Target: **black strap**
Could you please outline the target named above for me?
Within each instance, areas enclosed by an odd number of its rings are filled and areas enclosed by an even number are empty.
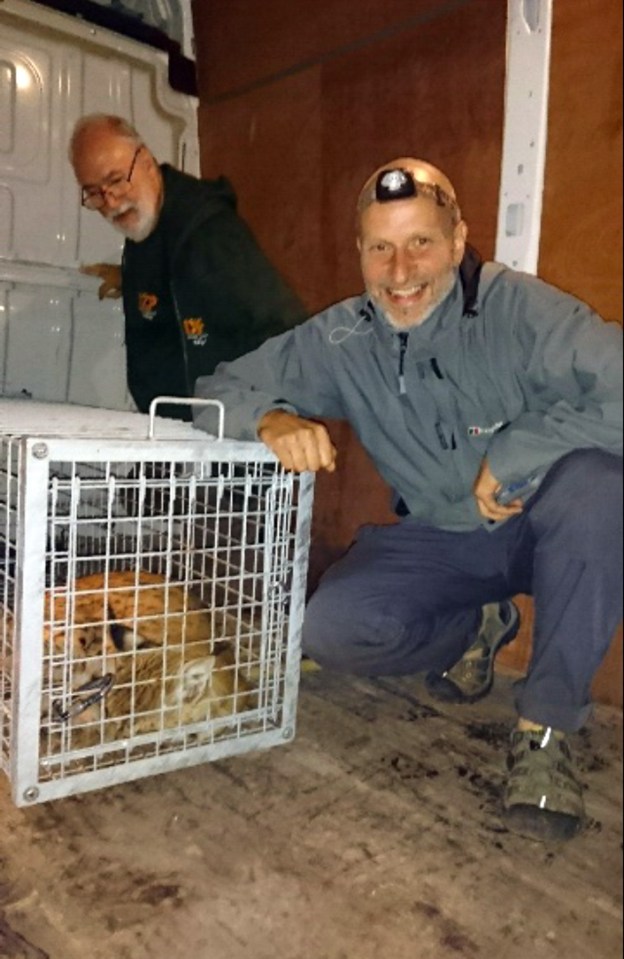
[[[481,256],[475,248],[467,244],[463,258],[459,268],[459,274],[463,292],[463,316],[476,316],[478,312],[479,285],[483,263]]]
[[[394,510],[395,513],[398,517],[403,518],[411,514],[405,502],[400,496],[395,505]]]
[[[158,28],[142,22],[142,15],[126,7],[120,2],[104,7],[96,0],[39,0],[34,1],[64,13],[73,15],[148,45],[164,51],[168,54],[168,80],[173,89],[189,95],[198,96],[198,91],[195,61],[188,58],[181,51],[180,44]]]

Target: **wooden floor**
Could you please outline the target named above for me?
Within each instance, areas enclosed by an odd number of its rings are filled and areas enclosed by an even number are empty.
[[[498,816],[511,705],[511,679],[498,676],[495,691],[484,703],[462,708],[441,708],[428,699],[419,678],[363,682],[318,672],[303,674],[297,739],[287,746],[18,811],[11,805],[7,782],[0,781],[0,956],[12,959],[350,959],[615,959],[622,955],[621,715],[601,709],[575,744],[578,763],[587,784],[588,827],[583,835],[568,845],[540,845],[508,834]]]

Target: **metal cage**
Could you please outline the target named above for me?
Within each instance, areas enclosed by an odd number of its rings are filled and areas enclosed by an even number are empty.
[[[294,737],[302,626],[314,477],[286,473],[263,445],[211,437],[175,420],[155,420],[142,415],[27,401],[1,401],[0,412],[0,760],[17,805],[30,804],[287,742]]]

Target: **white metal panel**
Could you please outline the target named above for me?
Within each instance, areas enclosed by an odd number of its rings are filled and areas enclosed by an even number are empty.
[[[89,440],[84,452],[94,456],[94,441],[103,439],[110,456],[111,440],[127,441],[130,445],[120,447],[114,455],[123,459],[130,457],[133,449],[138,452],[140,441],[147,441],[150,433],[150,417],[146,414],[108,409],[74,406],[63,403],[45,402],[15,398],[1,398],[0,403],[0,436],[13,436],[32,435],[35,431],[42,437],[68,438],[68,447],[59,455],[67,455],[71,460],[72,448],[76,452],[81,441]],[[163,439],[204,444],[212,439],[211,435],[184,421],[160,418],[157,440]],[[246,444],[237,443],[233,446],[238,452],[242,449],[258,458],[264,454],[267,461],[273,461],[274,457],[261,443]],[[147,460],[157,447],[145,443],[145,451]],[[184,455],[197,455],[197,449],[191,454]]]
[[[10,189],[0,183],[0,249],[6,250],[12,252],[13,232],[14,211],[13,204],[13,195]]]
[[[13,262],[5,265],[5,281],[0,283],[0,394],[6,396],[28,395],[51,401],[66,401],[115,409],[135,409],[127,390],[123,313],[120,301],[99,301],[90,278],[58,268],[30,266]]]
[[[11,223],[11,232],[0,249],[0,256],[37,262],[57,262],[59,255],[58,243],[59,191],[50,190],[52,155],[49,132],[53,121],[51,93],[53,89],[52,60],[44,48],[41,39],[30,37],[27,50],[17,31],[7,27],[0,30],[0,58],[5,68],[2,84],[8,84],[6,99],[9,109],[7,117],[7,147],[0,155],[0,182],[11,194],[14,214]]]
[[[114,408],[132,408],[125,381],[125,359],[119,303],[97,300],[98,280],[80,275],[80,264],[92,262],[119,262],[123,240],[99,215],[83,210],[66,149],[75,120],[90,111],[123,114],[142,132],[157,158],[197,174],[199,166],[195,99],[172,90],[167,83],[167,54],[27,0],[4,0],[0,5],[0,208],[0,300],[5,308],[0,331],[0,369],[4,370],[2,389],[11,392],[26,389],[38,398],[92,403]]]
[[[504,136],[496,248],[495,259],[521,271],[536,273],[538,265],[548,121],[548,105],[552,17],[552,0],[508,0],[507,63]]]
[[[43,11],[38,5],[9,0],[0,9],[0,57],[5,102],[8,107],[7,149],[0,153],[0,184],[12,195],[14,211],[12,234],[0,249],[0,257],[73,268],[86,260],[119,260],[123,240],[100,217],[81,210],[78,191],[67,156],[67,144],[75,121],[83,114],[104,111],[124,115],[139,128],[159,159],[178,165],[184,155],[189,170],[197,172],[195,100],[172,91],[167,84],[167,59],[164,53],[137,45],[111,43],[112,34],[59,15],[52,18],[55,29],[26,18],[4,18],[6,11],[17,10],[32,17],[32,8]],[[43,9],[46,20],[50,12]]]
[[[71,325],[70,321],[71,299],[69,291],[58,288],[26,284],[21,284],[9,292],[4,392],[8,395],[17,395],[21,393],[46,399],[56,399],[66,394],[71,348]],[[31,362],[37,356],[37,363]]]
[[[72,353],[66,399],[71,403],[100,406],[106,408],[130,408],[134,405],[127,391],[126,366],[123,311],[120,299],[113,304],[99,300],[93,291],[75,294],[72,300]]]
[[[7,392],[5,388],[6,378],[6,365],[8,342],[9,316],[9,299],[10,285],[5,283],[0,283],[0,357],[3,361],[0,365],[0,395],[6,395]]]

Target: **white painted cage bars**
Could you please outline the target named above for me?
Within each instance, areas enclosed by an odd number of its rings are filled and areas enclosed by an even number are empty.
[[[153,439],[154,416],[29,401],[0,400],[0,764],[10,781],[15,804],[30,804],[287,742],[293,738],[299,679],[300,635],[303,616],[314,477],[286,473],[264,446],[212,437],[178,421],[157,419],[158,439]]]

